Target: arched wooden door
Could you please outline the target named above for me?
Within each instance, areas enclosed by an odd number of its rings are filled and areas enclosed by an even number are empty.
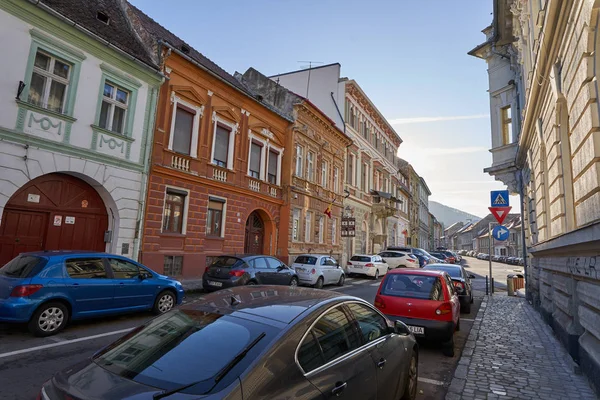
[[[12,259],[21,252],[45,250],[84,250],[105,251],[104,234],[108,227],[108,218],[105,204],[96,190],[84,181],[66,174],[54,173],[39,177],[27,183],[10,198],[4,210],[0,224],[0,266]]]
[[[264,230],[264,223],[258,212],[254,211],[249,216],[246,222],[245,233],[245,243],[244,252],[247,254],[263,254]]]

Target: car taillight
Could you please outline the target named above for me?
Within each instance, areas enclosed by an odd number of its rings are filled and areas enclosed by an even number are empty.
[[[466,289],[465,288],[464,284],[461,282],[455,281],[454,284],[454,286],[461,289],[462,290]]]
[[[35,293],[40,290],[43,286],[44,285],[23,285],[19,286],[16,286],[12,291],[10,295],[10,297],[27,297]]]
[[[349,261],[347,261],[347,265],[354,265]]]
[[[246,271],[242,269],[236,269],[238,270],[233,270],[229,272],[229,275],[232,276],[236,277],[240,277],[244,275]]]
[[[368,263],[364,266],[367,267],[374,267],[374,264],[372,263]]]
[[[407,259],[407,261],[412,262],[416,262],[416,260],[414,259]]]
[[[311,271],[311,274],[316,274],[316,269],[313,268]]]
[[[444,315],[452,312],[452,307],[451,303],[444,303],[437,309],[436,310],[436,314],[439,315]]]
[[[385,304],[383,300],[380,296],[376,296],[375,299],[374,303],[375,307],[379,309],[383,309],[385,308]]]

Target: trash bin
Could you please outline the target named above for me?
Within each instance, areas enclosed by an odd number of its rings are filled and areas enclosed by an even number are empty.
[[[519,289],[524,289],[525,287],[524,277],[523,274],[515,274],[513,278],[513,287],[514,291],[518,290]]]
[[[507,275],[507,295],[510,296],[515,296],[515,290],[514,286],[515,280],[515,276],[514,274],[511,274]]]

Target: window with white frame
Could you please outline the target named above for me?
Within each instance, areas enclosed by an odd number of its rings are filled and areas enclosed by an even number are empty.
[[[300,240],[300,211],[299,209],[295,209],[293,210],[292,223],[292,241],[296,241],[296,242]]]
[[[48,53],[38,50],[34,58],[33,70],[29,89],[28,102],[37,106],[60,113],[64,113],[71,73],[72,65]]]
[[[512,140],[511,135],[512,137],[512,115],[510,105],[505,107],[501,108],[501,114],[502,136],[502,145],[506,145],[510,144]]]
[[[272,184],[279,184],[279,160],[281,152],[277,151],[273,149],[269,149],[268,162],[268,169],[267,174],[268,182]]]
[[[179,98],[173,94],[171,99],[173,103],[173,108],[171,126],[168,149],[181,154],[188,155],[192,157],[197,157],[199,123],[203,111],[203,107],[199,107],[189,103]]]
[[[334,182],[333,183],[334,187],[334,191],[337,192],[339,191],[339,169],[338,167],[334,167],[334,174],[333,178]]]
[[[261,177],[262,155],[263,151],[263,145],[256,141],[252,141],[251,144],[250,149],[249,172],[249,176],[250,176],[256,179],[260,179]]]
[[[296,158],[295,175],[298,177],[302,178],[304,174],[303,173],[303,149],[300,145],[296,145]]]
[[[163,214],[162,229],[162,233],[173,233],[180,234],[185,233],[184,224],[185,226],[187,192],[180,190],[168,188],[166,192]]]
[[[305,234],[304,242],[308,243],[312,242],[312,212],[308,211],[305,216],[304,232]]]
[[[327,188],[328,186],[329,176],[328,171],[329,173],[328,165],[327,161],[322,161],[321,166],[321,184],[323,188]]]
[[[332,219],[332,229],[331,233],[332,237],[331,239],[332,245],[335,245],[336,243],[337,229],[337,219],[338,218],[334,217]]]
[[[375,185],[375,190],[379,191],[380,190],[379,181],[379,171],[375,171],[374,175]]]
[[[315,181],[314,180],[314,160],[315,156],[313,152],[309,151],[307,154],[307,180],[311,182]]]
[[[323,216],[320,216],[319,218],[318,229],[319,229],[318,236],[318,240],[320,244],[324,243],[325,229],[325,221]]]
[[[126,116],[129,104],[130,92],[109,81],[105,81],[99,120],[98,125],[102,128],[121,134],[125,132]]]
[[[232,131],[221,125],[217,124],[215,131],[214,137],[213,152],[213,164],[225,168],[228,166],[229,153],[230,137],[231,132]]]
[[[207,236],[223,237],[224,233],[224,224],[225,216],[226,200],[224,199],[210,196],[209,198],[207,214],[207,223],[206,232]]]
[[[361,179],[361,189],[366,192],[367,190],[368,192],[367,184],[368,186],[368,165],[366,162],[362,164]]]
[[[346,179],[347,177],[346,183],[350,185],[354,185],[354,173],[355,159],[355,155],[353,154],[348,154],[347,162]]]

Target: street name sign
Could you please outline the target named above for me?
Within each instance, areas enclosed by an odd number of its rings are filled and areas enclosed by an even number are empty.
[[[509,205],[509,194],[508,190],[502,190],[498,191],[491,191],[490,196],[491,201],[490,203],[490,207],[508,207]]]
[[[495,217],[499,224],[502,224],[506,217],[509,213],[512,208],[513,207],[489,207],[489,209],[493,216]]]
[[[494,227],[493,232],[492,230],[492,235],[495,240],[501,241],[505,241],[509,238],[510,232],[507,228],[501,225]]]

